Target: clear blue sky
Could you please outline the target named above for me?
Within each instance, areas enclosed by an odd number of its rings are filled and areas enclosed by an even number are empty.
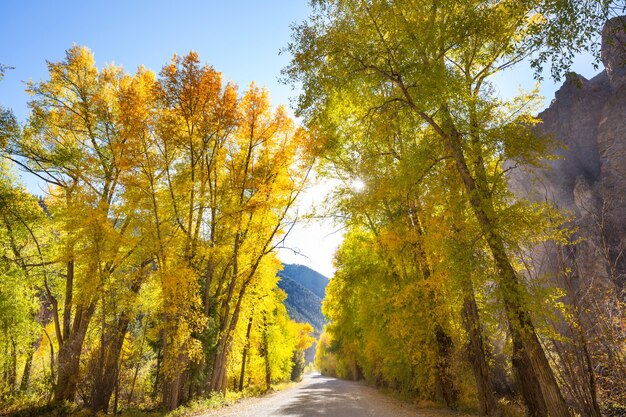
[[[294,95],[289,86],[282,85],[277,81],[280,71],[288,62],[288,56],[278,54],[290,39],[290,24],[304,20],[309,13],[308,0],[264,1],[260,0],[150,1],[88,1],[23,1],[0,0],[0,63],[14,67],[0,84],[0,104],[12,108],[20,120],[25,119],[27,99],[22,81],[47,79],[46,61],[61,61],[64,57],[64,51],[74,44],[88,46],[94,53],[98,67],[113,62],[132,72],[141,64],[157,72],[176,53],[180,55],[195,49],[200,55],[201,59],[223,73],[226,79],[233,80],[244,90],[252,80],[267,87],[275,104],[288,104],[288,98]]]
[[[244,89],[253,81],[269,89],[273,104],[286,104],[299,93],[278,82],[280,71],[289,61],[289,56],[278,53],[290,40],[290,24],[304,20],[309,14],[308,0],[243,0],[167,1],[161,0],[57,1],[0,0],[0,63],[14,67],[0,83],[0,105],[13,109],[20,122],[26,119],[28,97],[24,90],[24,81],[48,79],[46,60],[59,61],[63,59],[65,50],[75,44],[87,46],[93,51],[99,68],[112,62],[132,73],[140,64],[157,72],[175,53],[180,55],[192,50],[197,51],[202,59]],[[288,242],[290,246],[299,248],[308,258],[292,256],[287,250],[280,253],[286,262],[306,264],[327,275],[332,275],[332,253],[341,240],[341,236],[329,222],[315,225],[303,225],[296,228]],[[530,69],[523,65],[514,70],[498,74],[496,86],[502,96],[508,97],[514,95],[520,86],[528,90],[535,84]],[[596,72],[591,65],[589,56],[578,59],[573,69],[588,78]],[[548,79],[540,89],[549,104],[557,86]],[[320,199],[327,187],[321,186],[304,197],[305,205]],[[29,184],[35,193],[37,187]]]

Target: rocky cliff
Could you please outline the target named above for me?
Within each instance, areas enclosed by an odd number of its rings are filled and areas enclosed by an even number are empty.
[[[559,158],[549,162],[550,169],[530,173],[518,172],[512,177],[512,186],[517,193],[536,199],[550,201],[574,216],[574,226],[579,229],[578,235],[583,238],[598,252],[593,256],[605,258],[602,266],[594,262],[594,274],[603,276],[622,289],[626,278],[626,213],[626,30],[626,16],[610,19],[603,30],[601,56],[604,70],[590,80],[573,73],[568,76],[549,107],[537,116],[543,121],[539,128],[541,134],[551,136],[559,145],[556,152]]]
[[[626,352],[626,268],[626,16],[609,20],[603,30],[601,57],[605,69],[590,80],[576,74],[570,74],[549,107],[537,116],[542,120],[537,133],[551,137],[558,145],[557,154],[560,158],[548,162],[549,169],[532,171],[517,170],[510,176],[510,184],[516,194],[537,201],[549,201],[571,215],[572,244],[567,245],[547,245],[533,250],[531,254],[536,276],[547,276],[566,293],[563,297],[569,316],[563,315],[556,325],[564,337],[577,341],[570,347],[554,342],[563,384],[577,396],[580,404],[590,403],[594,392],[599,392],[605,402],[626,407]],[[582,367],[593,373],[595,379],[583,379]]]

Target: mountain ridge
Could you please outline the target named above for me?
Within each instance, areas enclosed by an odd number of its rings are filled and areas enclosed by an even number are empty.
[[[287,298],[283,302],[291,318],[298,322],[309,323],[314,329],[314,335],[317,339],[322,331],[324,323],[324,317],[321,311],[321,304],[325,294],[325,289],[329,282],[328,278],[316,271],[303,265],[295,264],[285,264],[283,270],[278,272],[279,281],[278,286],[287,294]],[[305,352],[305,357],[307,362],[314,362],[316,343]]]

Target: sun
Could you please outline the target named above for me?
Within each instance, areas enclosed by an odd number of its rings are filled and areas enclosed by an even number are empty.
[[[358,193],[358,192],[362,192],[366,187],[365,183],[360,179],[356,178],[358,179],[353,180],[351,184],[351,186],[352,190]]]

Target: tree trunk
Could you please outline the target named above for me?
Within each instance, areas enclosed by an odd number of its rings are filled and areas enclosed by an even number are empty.
[[[97,377],[94,385],[91,408],[94,412],[101,411],[107,413],[111,396],[116,388],[119,375],[119,364],[121,352],[130,322],[130,313],[124,310],[114,326],[107,332],[103,327],[102,331],[101,346],[102,357],[99,363],[100,367],[97,373]],[[132,293],[136,296],[141,288],[142,281],[139,277],[131,284],[130,289]],[[142,269],[149,264],[149,261],[145,261],[141,266]]]
[[[434,335],[437,348],[436,370],[437,374],[436,377],[441,395],[447,407],[451,409],[456,409],[458,405],[458,397],[459,393],[458,389],[454,386],[454,382],[450,368],[451,362],[451,356],[454,351],[453,341],[452,340],[438,321],[438,317],[436,317],[437,305],[433,300],[437,299],[435,292],[431,290],[428,304],[428,308],[431,320],[435,324],[434,331]],[[432,275],[432,271],[425,248],[419,241],[415,243],[416,256],[416,267],[422,274],[423,280],[428,280]],[[410,225],[421,236],[425,235],[420,218],[422,211],[419,203],[416,199],[409,215]],[[356,372],[353,372],[355,378],[356,380]]]
[[[246,340],[243,351],[241,369],[238,390],[242,391],[243,389],[245,374],[246,361],[249,348],[250,348],[250,335],[252,327],[253,321],[252,312],[248,322],[246,334]]]
[[[32,363],[34,352],[34,350],[38,344],[37,342],[31,351],[29,351],[27,355],[21,380],[20,385],[20,391],[25,392],[28,388],[30,379]]]
[[[163,398],[162,402],[165,407],[170,411],[176,409],[180,404],[179,395],[181,388],[181,376],[179,375],[171,379],[163,378]]]
[[[190,374],[188,368],[190,361],[188,355],[176,351],[172,351],[171,345],[168,341],[169,337],[166,330],[163,334],[163,365],[161,366],[162,388],[162,405],[169,410],[173,410],[182,404],[187,400],[189,391],[185,389]],[[174,320],[174,317],[168,320]]]
[[[187,398],[187,393],[185,390],[185,383],[188,379],[189,373],[186,369],[189,363],[189,360],[187,356],[179,353],[175,360],[178,362],[176,366],[177,369],[183,369],[184,371],[176,372],[176,375],[171,376],[163,375],[162,390],[163,394],[162,401],[163,405],[169,410],[173,410],[185,402]],[[169,354],[165,350],[164,355],[164,359]]]
[[[435,326],[435,338],[437,346],[437,362],[436,366],[437,372],[437,376],[442,396],[447,407],[454,410],[458,407],[458,398],[459,394],[458,389],[454,386],[454,382],[450,368],[451,362],[451,356],[453,352],[453,342],[449,335],[444,330],[441,325],[437,324]]]
[[[512,363],[515,379],[527,409],[527,413],[528,417],[548,417],[547,405],[541,391],[540,383],[533,369],[531,360],[524,349],[519,333],[513,326],[509,325],[513,344]]]
[[[161,376],[161,363],[163,358],[162,351],[162,347],[158,345],[157,354],[157,359],[155,375],[153,387],[152,393],[153,392],[152,396],[153,400],[156,400],[158,393],[164,391],[159,389],[162,383]]]
[[[54,402],[74,401],[77,388],[79,373],[79,367],[80,353],[82,346],[82,342],[76,339],[73,339],[63,344],[64,345],[59,349],[58,358],[57,378],[54,398]]]
[[[10,391],[13,391],[15,388],[17,380],[17,356],[16,343],[13,337],[11,337],[10,346],[10,360],[6,369],[5,370],[5,380],[8,387]]]
[[[104,349],[104,357],[102,363],[102,368],[97,373],[98,377],[94,384],[91,404],[91,408],[94,412],[101,411],[107,413],[110,400],[115,388],[119,372],[119,360],[123,344],[129,323],[129,318],[124,318],[117,322],[117,326],[110,332],[114,333],[103,338],[106,343],[106,349]]]
[[[535,329],[529,314],[521,305],[521,294],[519,288],[505,302],[513,344],[513,363],[523,396],[529,410],[533,416],[542,417],[570,417],[571,415],[562,395],[542,346],[536,334]],[[512,267],[509,263],[509,279],[508,284],[518,286],[514,272]],[[508,293],[512,287],[505,287],[504,294]]]
[[[587,375],[588,380],[587,381],[590,397],[586,412],[591,417],[601,417],[602,415],[597,399],[597,386],[591,356],[588,348],[588,344],[581,328],[578,329],[581,335],[581,343],[585,360]]]
[[[241,299],[238,300],[232,320],[230,317],[230,304],[234,293],[235,287],[239,274],[239,268],[238,263],[240,236],[239,232],[236,232],[234,242],[232,264],[232,276],[225,295],[222,302],[220,327],[211,377],[209,388],[209,392],[221,392],[225,391],[225,379],[226,367],[230,346],[231,330],[236,326],[236,322]],[[242,288],[243,292],[246,289]]]
[[[76,314],[72,331],[67,339],[65,339],[59,350],[57,361],[58,365],[57,377],[57,381],[54,398],[54,402],[74,401],[79,378],[80,358],[84,341],[88,326],[95,309],[95,302],[93,302],[86,308],[77,307]]]
[[[138,374],[141,364],[141,359],[143,355],[147,329],[148,330],[147,319],[143,326],[143,334],[137,361],[132,379],[127,401],[127,408],[131,406],[135,387]],[[159,350],[157,353],[157,374],[158,372],[158,356],[160,352]]]
[[[113,410],[113,414],[118,414],[119,391],[119,390],[119,369],[116,377],[114,395]]]
[[[70,334],[71,320],[71,314],[73,294],[74,272],[74,261],[68,261],[66,267],[67,271],[66,275],[65,292],[65,302],[63,315],[62,332],[62,336],[64,340],[69,338]],[[70,249],[71,254],[72,249]]]
[[[476,383],[481,414],[492,417],[496,417],[501,415],[495,395],[495,390],[493,381],[487,360],[479,318],[478,309],[470,281],[465,296],[462,313],[463,324],[468,336],[468,343],[467,347],[472,368]]]
[[[451,117],[444,108],[444,127],[431,123],[443,138],[455,162],[456,168],[463,183],[470,204],[493,257],[499,276],[499,284],[507,313],[514,345],[518,347],[517,356],[514,364],[522,381],[522,392],[529,409],[540,411],[546,410],[545,417],[571,417],[571,413],[564,400],[544,351],[535,332],[529,313],[522,305],[523,292],[517,275],[506,252],[504,240],[498,233],[493,217],[495,212],[488,185],[480,183],[472,176],[464,154],[461,135],[454,127]],[[421,116],[432,121],[426,114]],[[477,168],[484,170],[484,165]]]
[[[267,329],[267,321],[265,315],[264,316],[263,347],[263,351],[265,366],[265,373],[266,391],[269,391],[271,388],[271,369],[269,357],[269,347]]]
[[[226,369],[231,347],[232,338],[230,332],[226,332],[228,333],[223,335],[218,342],[217,351],[212,372],[209,390],[211,392],[226,392]]]

